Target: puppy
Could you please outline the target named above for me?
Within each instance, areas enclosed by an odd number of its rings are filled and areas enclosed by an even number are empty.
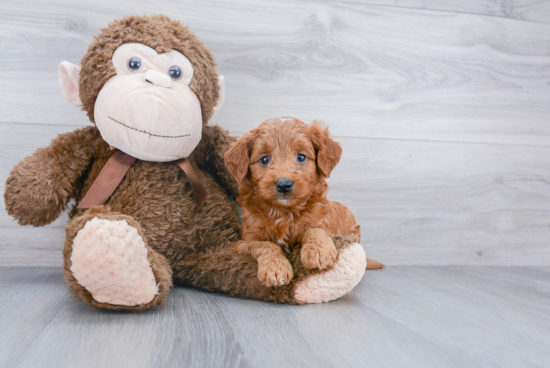
[[[340,160],[342,149],[331,137],[328,130],[315,120],[310,126],[295,118],[268,119],[257,128],[243,135],[225,154],[226,166],[239,185],[240,197],[236,200],[243,208],[243,237],[234,248],[238,253],[252,255],[258,262],[258,279],[267,286],[279,286],[287,284],[292,280],[294,273],[291,264],[282,252],[301,245],[300,260],[306,268],[324,269],[334,264],[338,253],[332,239],[337,235],[356,235],[360,240],[360,228],[349,209],[337,202],[331,202],[326,197],[328,187],[325,180]]]

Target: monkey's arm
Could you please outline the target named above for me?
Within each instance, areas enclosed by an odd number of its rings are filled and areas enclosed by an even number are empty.
[[[96,127],[87,127],[82,129],[59,135],[48,147],[41,148],[18,163],[12,170],[7,180],[5,189],[4,198],[8,214],[15,218],[20,225],[43,226],[52,222],[56,219],[67,205],[70,199],[74,198],[81,188],[80,178],[89,167],[94,154],[97,144],[101,138]]]
[[[202,138],[196,150],[197,154],[196,157],[198,165],[203,167],[212,174],[215,175],[218,180],[228,191],[232,195],[236,198],[239,197],[238,186],[235,180],[225,166],[224,157],[225,153],[237,139],[229,135],[227,131],[216,125],[212,126],[207,125],[203,129]]]

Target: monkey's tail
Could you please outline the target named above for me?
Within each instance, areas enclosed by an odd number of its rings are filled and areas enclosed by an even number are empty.
[[[385,267],[385,265],[375,260],[367,258],[367,264],[366,269],[369,270],[377,269],[381,269]]]

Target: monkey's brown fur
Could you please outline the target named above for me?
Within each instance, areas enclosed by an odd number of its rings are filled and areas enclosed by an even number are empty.
[[[298,252],[287,255],[296,270],[296,277],[290,284],[280,288],[269,288],[261,284],[257,277],[257,263],[252,257],[233,253],[232,246],[240,239],[241,229],[237,208],[232,199],[238,195],[237,185],[225,167],[223,158],[225,153],[236,140],[220,127],[206,125],[218,98],[219,91],[215,61],[211,53],[197,37],[179,23],[162,16],[149,17],[128,17],[113,23],[98,35],[81,61],[80,84],[80,98],[91,121],[94,121],[94,105],[99,92],[108,79],[115,74],[111,60],[114,50],[123,43],[137,42],[151,47],[160,53],[175,50],[184,54],[193,64],[194,76],[190,85],[199,98],[202,107],[203,125],[202,139],[189,158],[207,192],[206,201],[200,211],[196,210],[190,185],[184,173],[173,163],[148,162],[137,160],[128,171],[116,190],[104,205],[85,210],[75,208],[90,187],[109,158],[113,154],[95,126],[83,128],[58,136],[49,147],[39,149],[14,167],[6,183],[4,196],[7,210],[21,225],[43,226],[55,220],[66,207],[71,207],[64,252],[64,267],[66,280],[71,290],[85,302],[104,308],[134,310],[140,310],[164,303],[172,281],[230,295],[290,304],[298,303],[294,298],[294,284],[317,271],[307,270],[301,265]],[[147,305],[125,306],[97,303],[86,289],[79,285],[71,271],[71,259],[73,239],[86,222],[93,217],[126,221],[137,229],[144,240],[160,293]],[[353,238],[340,238],[335,241],[338,249],[354,242]]]
[[[218,100],[219,92],[215,59],[212,53],[197,36],[179,22],[162,15],[148,17],[132,16],[111,23],[108,28],[102,29],[88,48],[87,52],[81,61],[80,97],[83,104],[83,110],[87,112],[89,119],[94,122],[94,109],[97,96],[106,82],[116,74],[115,69],[111,60],[116,49],[123,44],[130,43],[139,43],[149,46],[160,54],[174,50],[180,52],[190,61],[194,68],[194,74],[189,87],[195,92],[201,102],[203,122],[205,125],[212,115],[214,106]]]

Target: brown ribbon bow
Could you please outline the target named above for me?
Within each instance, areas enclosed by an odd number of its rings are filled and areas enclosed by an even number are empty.
[[[83,209],[102,204],[109,198],[116,189],[129,169],[137,159],[121,151],[117,150],[109,159],[88,191],[76,208]],[[200,210],[205,201],[206,195],[206,191],[189,160],[184,158],[173,162],[184,171],[190,183],[193,193],[197,210]]]

